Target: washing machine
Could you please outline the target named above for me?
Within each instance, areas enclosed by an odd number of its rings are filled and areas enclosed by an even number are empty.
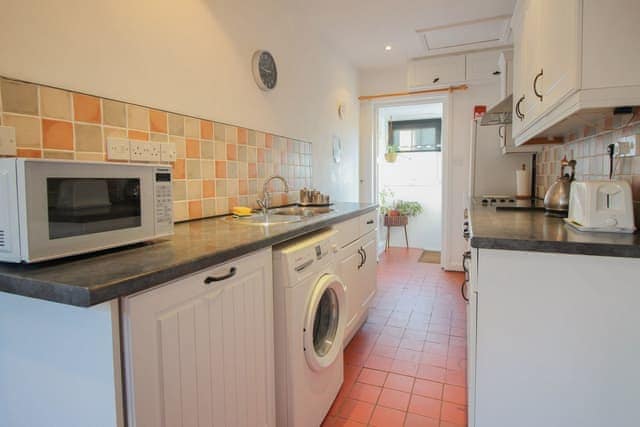
[[[336,230],[326,230],[275,246],[273,250],[274,270],[274,297],[276,384],[276,414],[278,427],[306,427],[319,426],[328,412],[343,382],[343,341],[346,322],[346,303],[345,286],[336,273],[336,258],[337,246],[335,240]]]

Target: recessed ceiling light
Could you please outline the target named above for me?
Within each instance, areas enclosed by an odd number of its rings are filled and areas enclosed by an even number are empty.
[[[388,51],[392,50],[392,46],[390,45],[386,45],[384,49],[387,51]]]

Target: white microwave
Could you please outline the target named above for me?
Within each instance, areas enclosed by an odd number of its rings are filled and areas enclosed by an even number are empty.
[[[30,263],[101,250],[153,239],[173,234],[172,191],[172,168],[166,165],[85,162],[15,158],[0,159],[0,261]]]

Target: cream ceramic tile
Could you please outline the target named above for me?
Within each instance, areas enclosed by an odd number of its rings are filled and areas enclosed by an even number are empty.
[[[212,197],[208,199],[203,199],[202,204],[203,214],[205,217],[209,217],[215,215],[215,201]]]
[[[218,122],[214,122],[214,137],[215,141],[219,141],[226,142],[225,140],[225,136],[226,130],[225,132],[226,126],[223,124]]]
[[[237,127],[233,126],[226,125],[225,128],[225,141],[228,143],[237,143]]]
[[[93,161],[97,162],[106,161],[105,154],[103,153],[80,152],[76,152],[75,156],[75,160],[82,161]]]
[[[127,107],[127,128],[132,129],[147,131],[149,130],[149,110],[145,108],[134,105],[129,104]]]
[[[247,160],[247,151],[248,147],[245,145],[240,145],[237,147],[237,151],[238,161],[241,162],[246,162]]]
[[[229,161],[228,163],[227,161],[227,178],[238,178],[238,173],[237,162],[233,161]]]
[[[203,140],[200,142],[200,146],[201,158],[206,159],[214,159],[214,142],[212,141],[207,141]]]
[[[187,159],[186,164],[186,169],[187,179],[191,180],[192,179],[199,179],[202,177],[201,170],[201,161],[198,159]]]
[[[250,163],[254,163],[257,162],[257,151],[256,147],[248,147],[247,157],[247,161]]]
[[[211,179],[215,178],[215,165],[214,161],[202,160],[201,163],[201,174],[203,179]]]
[[[65,151],[49,150],[45,150],[43,153],[43,157],[46,158],[50,159],[69,160],[73,160],[74,158],[74,152],[72,151]]]
[[[256,131],[254,130],[249,130],[248,133],[248,140],[247,142],[249,146],[257,146]]]
[[[227,186],[226,181],[228,180],[223,179],[219,179],[215,181],[216,195],[218,197],[226,197],[227,195]]]
[[[3,114],[3,126],[15,127],[16,131],[16,144],[18,148],[41,148],[41,133],[40,120],[36,118],[9,114]]]
[[[40,87],[40,104],[41,114],[43,117],[47,117],[67,120],[71,120],[71,94],[68,92],[63,90],[47,87]]]
[[[150,140],[154,142],[168,142],[169,137],[168,136],[167,134],[161,133],[152,133],[154,132],[150,133]]]
[[[183,221],[188,219],[189,218],[188,209],[188,205],[186,201],[180,201],[178,202],[174,202],[173,206],[174,208],[174,220],[180,222],[178,221]]]
[[[190,180],[188,181],[187,182],[187,196],[188,200],[192,200],[201,199],[202,197],[202,181],[200,180]]]
[[[245,162],[238,162],[238,177],[241,179],[247,179],[248,177],[248,170],[247,163]]]
[[[103,112],[102,110],[103,118],[103,124],[118,127],[126,127],[127,123],[126,104],[116,101],[104,99],[102,101]]]
[[[182,159],[186,158],[186,147],[185,138],[181,137],[173,136],[169,136],[169,142],[173,142],[175,144],[176,148],[176,156],[178,159]]]
[[[215,214],[218,215],[224,214],[228,212],[228,202],[226,197],[219,197],[215,198]]]
[[[76,123],[74,126],[75,138],[75,147],[76,151],[87,152],[103,152],[103,147],[102,126]]]
[[[230,197],[237,197],[238,195],[238,180],[236,179],[228,179],[227,182],[227,195]]]
[[[184,136],[184,116],[179,115],[175,114],[168,114],[168,129],[170,135],[180,136]]]
[[[187,196],[186,185],[187,187],[186,181],[182,180],[177,180],[173,182],[173,197],[175,201],[179,201],[186,200]]]
[[[217,160],[226,160],[227,156],[226,149],[226,143],[221,141],[215,141],[214,146],[214,158]]]
[[[185,136],[191,138],[200,138],[200,121],[201,120],[189,117],[185,118],[184,128]]]
[[[38,88],[36,85],[5,79],[0,80],[0,89],[2,92],[2,110],[5,112],[10,112],[23,114],[38,115],[39,113],[38,98]]]

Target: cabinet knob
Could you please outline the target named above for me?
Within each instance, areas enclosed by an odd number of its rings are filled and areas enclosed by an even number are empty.
[[[209,276],[205,278],[204,283],[207,284],[211,284],[211,283],[225,280],[235,276],[235,275],[237,271],[236,267],[231,267],[228,273],[222,276]]]
[[[533,90],[534,94],[538,97],[541,102],[543,101],[543,97],[542,93],[538,92],[537,87],[537,83],[540,77],[541,78],[543,75],[543,69],[540,70],[540,71],[535,77],[533,81]]]

